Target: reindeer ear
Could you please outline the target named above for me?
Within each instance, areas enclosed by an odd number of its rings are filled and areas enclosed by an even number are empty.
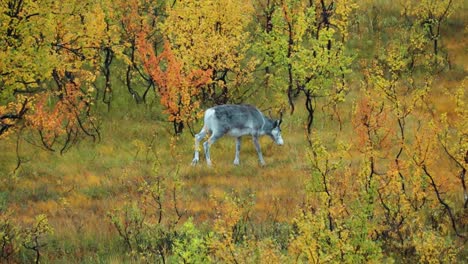
[[[274,124],[274,128],[279,127],[281,123],[281,120],[275,120]]]

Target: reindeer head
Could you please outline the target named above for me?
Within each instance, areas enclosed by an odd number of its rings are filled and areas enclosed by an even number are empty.
[[[283,138],[282,138],[281,134],[281,130],[280,126],[282,122],[283,112],[282,110],[280,113],[280,118],[276,120],[273,121],[272,128],[271,132],[269,134],[275,143],[280,146],[284,144]]]

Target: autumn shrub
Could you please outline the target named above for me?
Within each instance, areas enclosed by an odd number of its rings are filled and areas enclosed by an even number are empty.
[[[177,234],[174,240],[173,245],[172,259],[178,263],[208,263],[210,259],[208,253],[207,240],[207,235],[202,233],[195,225],[192,219],[188,219],[177,231],[176,234]]]
[[[9,262],[16,258],[21,246],[20,233],[19,227],[12,221],[12,216],[10,212],[6,212],[0,209],[0,260],[3,262]]]
[[[130,256],[136,260],[150,263],[156,261],[160,261],[166,259],[171,249],[174,234],[173,231],[158,223],[152,223],[147,221],[145,213],[135,204],[128,204],[119,210],[116,210],[110,214],[110,221],[114,226],[126,247]]]
[[[178,194],[180,188],[177,169],[172,175],[164,175],[160,170],[160,165],[157,156],[150,176],[140,182],[136,191],[137,195],[136,201],[127,200],[122,208],[118,208],[108,213],[110,221],[123,241],[125,247],[132,258],[139,261],[148,262],[161,261],[165,262],[172,254],[173,245],[177,235],[177,225],[181,218],[183,213],[178,207]]]
[[[272,219],[268,219],[259,223],[252,223],[250,232],[253,237],[257,240],[263,241],[270,241],[267,243],[274,245],[274,247],[281,251],[287,251],[290,241],[291,235],[293,234],[295,226],[291,223],[287,221],[280,221]]]
[[[455,241],[449,236],[445,235],[441,232],[433,230],[421,230],[421,232],[416,233],[414,239],[413,238],[414,244],[415,252],[417,256],[416,260],[420,263],[455,263],[460,250],[456,245]]]
[[[48,218],[44,215],[39,215],[35,217],[35,220],[32,226],[25,228],[23,232],[23,239],[22,244],[24,248],[32,252],[33,258],[35,263],[40,263],[41,254],[43,254],[43,248],[47,246],[48,242],[47,240],[49,235],[53,233],[54,231],[53,227],[49,223]]]
[[[209,250],[215,262],[237,262],[242,247],[236,243],[247,239],[244,227],[242,220],[245,216],[241,206],[239,206],[240,199],[235,197],[226,196],[223,200],[217,201],[216,208],[217,215],[213,225],[213,230],[208,239],[208,244]]]
[[[7,263],[14,262],[20,262],[39,263],[44,252],[44,248],[48,245],[49,236],[55,231],[48,222],[48,218],[44,215],[37,215],[33,223],[25,223],[24,226],[16,223],[11,212],[2,213],[0,215],[0,260]]]
[[[294,230],[288,251],[290,256],[302,262],[363,263],[367,262],[376,263],[380,262],[384,259],[381,246],[373,231],[377,224],[372,221],[373,213],[372,199],[375,194],[372,190],[372,186],[366,186],[367,180],[355,180],[354,184],[350,182],[353,176],[350,172],[345,170],[345,163],[342,159],[348,149],[345,144],[334,149],[329,149],[317,138],[310,147],[309,158],[311,169],[311,176],[307,185],[308,195],[308,200],[302,207],[299,214],[294,220]],[[340,188],[346,185],[352,194]]]
[[[178,228],[174,225],[169,226],[154,219],[150,219],[155,215],[148,215],[142,204],[138,202],[133,203],[128,203],[122,208],[115,210],[109,214],[110,220],[124,244],[128,253],[136,260],[146,262],[162,261],[168,258],[186,263],[197,263],[209,261],[208,253],[211,252],[209,235],[202,235],[190,219]]]
[[[384,259],[379,242],[372,238],[372,236],[368,219],[362,219],[354,215],[348,218],[347,221],[337,221],[333,229],[328,228],[326,211],[315,211],[315,214],[308,213],[301,216],[294,221],[297,228],[297,234],[293,236],[289,250],[290,257],[294,258],[306,263],[311,262],[350,263],[380,263]]]
[[[245,197],[235,194],[227,194],[221,199],[216,201],[216,213],[217,217],[214,221],[213,228],[206,239],[210,260],[215,263],[282,263],[286,258],[281,249],[281,245],[276,241],[274,236],[268,237],[260,237],[256,236],[259,225],[253,222],[250,215],[251,209],[254,204],[253,195]]]

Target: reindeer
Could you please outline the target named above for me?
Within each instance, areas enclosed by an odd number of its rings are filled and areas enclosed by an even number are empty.
[[[199,143],[209,132],[210,138],[203,144],[207,165],[212,166],[210,155],[210,147],[220,138],[226,134],[236,138],[236,149],[234,165],[239,165],[240,161],[239,158],[241,142],[241,137],[245,135],[251,135],[257,152],[260,164],[264,166],[265,164],[258,140],[259,136],[266,135],[270,136],[275,143],[280,146],[284,144],[281,134],[280,126],[282,121],[282,111],[279,120],[273,120],[265,116],[256,107],[249,105],[219,105],[206,110],[204,116],[204,123],[203,127],[199,133],[195,135],[195,153],[192,161],[192,165],[199,163]]]

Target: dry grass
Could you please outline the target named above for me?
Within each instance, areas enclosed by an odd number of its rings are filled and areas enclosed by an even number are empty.
[[[184,218],[192,217],[197,224],[208,224],[216,218],[216,203],[228,195],[251,196],[254,202],[251,219],[258,224],[268,220],[290,221],[297,211],[297,207],[304,199],[304,183],[308,176],[306,155],[302,128],[291,123],[286,118],[283,130],[286,145],[282,147],[277,146],[268,138],[261,138],[261,145],[267,165],[262,168],[258,163],[258,158],[251,139],[247,137],[242,141],[241,166],[233,166],[234,151],[234,140],[228,137],[220,139],[212,148],[213,168],[207,167],[203,158],[198,166],[189,165],[193,156],[193,139],[188,132],[178,139],[175,148],[171,148],[170,139],[165,128],[156,122],[143,122],[136,124],[131,120],[119,120],[119,129],[114,122],[104,123],[103,138],[101,143],[83,142],[62,156],[57,153],[48,152],[35,148],[23,142],[20,153],[24,161],[14,179],[11,174],[16,157],[12,151],[4,151],[1,160],[6,165],[2,170],[2,182],[9,182],[11,187],[8,191],[8,208],[14,212],[18,222],[32,222],[35,215],[45,213],[55,230],[54,236],[57,240],[57,248],[74,248],[74,258],[83,260],[88,253],[100,251],[100,247],[110,247],[118,241],[115,230],[106,215],[114,209],[122,207],[125,202],[139,200],[138,187],[146,180],[150,180],[156,175],[171,178],[176,174],[176,169],[183,185],[177,196],[178,207],[181,211],[185,211]],[[172,214],[173,201],[169,192],[166,198],[168,214]],[[4,140],[1,147],[11,150],[14,142]],[[153,169],[155,162],[159,165],[159,172],[155,173]],[[58,252],[49,252],[53,256]],[[147,150],[152,143],[152,150]],[[122,127],[128,128],[124,133]]]

